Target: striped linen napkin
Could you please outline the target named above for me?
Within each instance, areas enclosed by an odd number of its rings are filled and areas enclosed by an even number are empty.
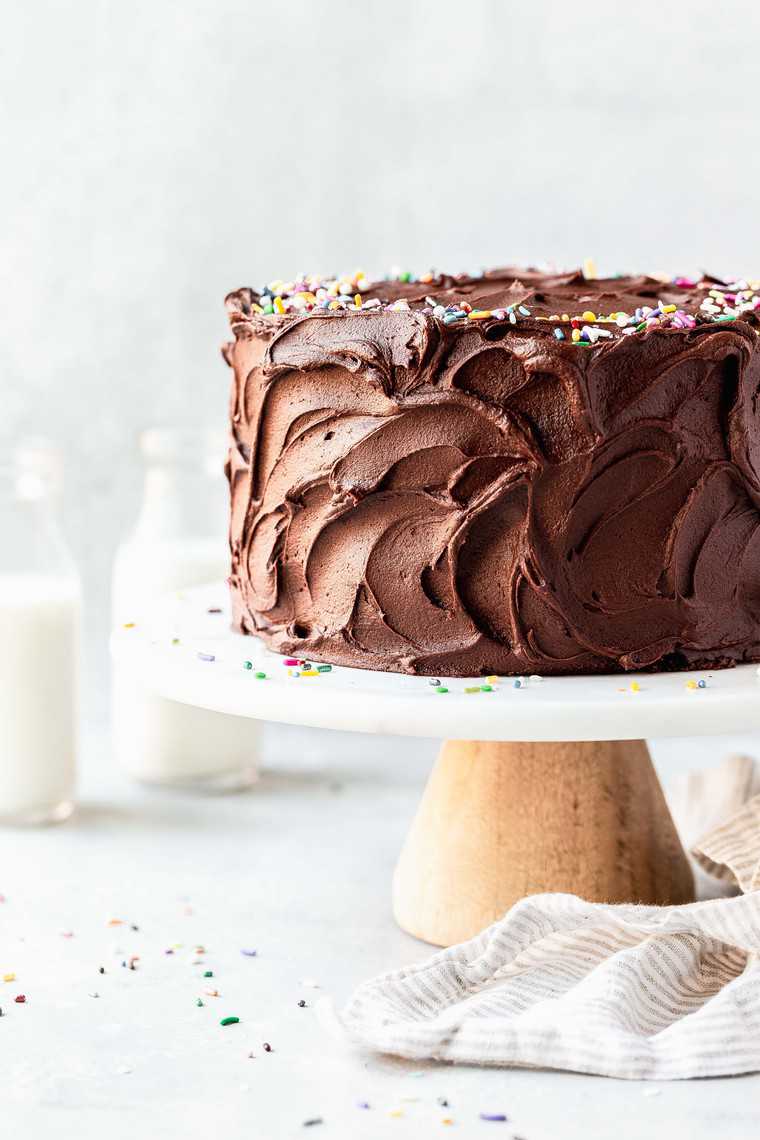
[[[729,1075],[760,1070],[760,767],[747,758],[731,757],[717,769],[693,774],[671,797],[671,808],[684,838],[707,821],[710,831],[691,850],[701,874],[701,893],[744,892],[673,907],[591,904],[568,894],[544,894],[526,898],[475,939],[442,951],[419,965],[382,975],[358,988],[341,1018],[352,1039],[365,1047],[418,1060],[430,1058],[461,1063],[542,1067],[636,1079],[672,1079]]]

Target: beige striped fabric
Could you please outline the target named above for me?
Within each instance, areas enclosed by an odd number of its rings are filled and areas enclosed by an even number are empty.
[[[754,790],[757,775],[749,761],[736,759],[688,789],[691,806],[703,809],[706,795],[714,805],[718,777],[724,802],[727,785],[734,784],[734,814],[698,844],[693,854],[705,872],[734,880],[745,893],[676,907],[591,904],[571,895],[547,894],[525,898],[495,924],[469,942],[442,951],[422,964],[378,977],[358,988],[343,1015],[343,1024],[356,1042],[366,1047],[414,1059],[434,1058],[451,1062],[547,1067],[626,1078],[670,1079],[727,1075],[760,1070],[760,793],[738,807],[737,801]]]

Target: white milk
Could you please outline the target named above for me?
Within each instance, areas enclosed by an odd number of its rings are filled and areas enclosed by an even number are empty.
[[[149,693],[132,674],[127,675],[122,665],[113,666],[112,713],[114,747],[117,760],[133,777],[147,782],[191,786],[210,791],[234,790],[250,785],[256,778],[258,726],[254,721],[192,707]],[[187,587],[224,579],[229,571],[226,543],[211,538],[178,538],[164,541],[130,540],[121,546],[114,566],[113,593],[113,615],[116,625],[132,621],[155,599]]]
[[[112,588],[112,611],[114,623],[118,625],[135,620],[137,614],[153,601],[174,591],[225,579],[229,572],[229,556],[224,539],[196,537],[177,537],[163,540],[129,539],[121,545],[115,559]]]
[[[71,811],[74,788],[77,739],[80,606],[80,598],[77,580],[34,574],[0,574],[0,822],[41,822],[65,818]]]

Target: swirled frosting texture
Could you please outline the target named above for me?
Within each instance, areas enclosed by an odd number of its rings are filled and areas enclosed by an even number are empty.
[[[260,635],[277,651],[334,663],[432,675],[553,674],[717,666],[760,658],[760,365],[754,316],[689,329],[657,327],[583,347],[555,339],[550,313],[631,310],[656,298],[697,314],[710,282],[686,290],[644,277],[601,281],[506,270],[475,279],[442,278],[433,286],[378,285],[374,296],[408,298],[409,308],[261,318],[253,309],[250,289],[231,294],[227,301],[234,337],[224,354],[234,371],[228,473],[231,490],[231,587],[235,628]],[[486,309],[525,302],[532,315],[515,323],[487,320],[446,327],[422,303],[429,292]]]

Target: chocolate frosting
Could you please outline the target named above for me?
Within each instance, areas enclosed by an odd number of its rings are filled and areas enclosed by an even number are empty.
[[[756,314],[750,312],[719,322],[703,310],[716,279],[676,284],[642,276],[589,281],[579,273],[551,275],[509,268],[474,278],[439,277],[423,284],[378,283],[364,295],[384,303],[375,309],[264,316],[255,310],[258,293],[243,288],[226,299],[235,340],[223,350],[234,371],[228,475],[231,489],[231,587],[235,628],[262,636],[275,651],[342,664],[432,675],[553,674],[718,666],[760,659],[760,363]],[[630,312],[660,303],[694,316],[695,328],[652,325],[627,336],[613,321],[598,324],[613,335],[588,345],[556,339],[561,314]],[[462,304],[488,311],[525,306],[528,317],[444,323],[425,299],[432,293],[439,307]],[[385,307],[402,298],[409,308]]]

